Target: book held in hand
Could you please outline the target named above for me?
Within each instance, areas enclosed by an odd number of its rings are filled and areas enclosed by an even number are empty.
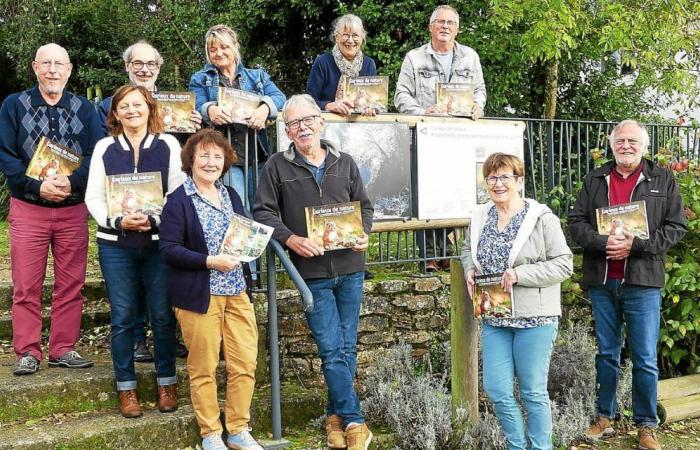
[[[474,317],[479,318],[491,317],[504,318],[512,317],[513,300],[512,293],[506,293],[502,288],[501,284],[503,273],[494,273],[496,274],[479,275],[475,276],[475,287],[473,299]]]
[[[471,117],[474,104],[474,87],[473,83],[437,83],[436,90],[436,104],[440,109],[440,111],[449,115],[458,116],[464,116]]]
[[[112,175],[105,177],[108,215],[112,219],[134,213],[141,213],[145,215],[160,215],[164,204],[163,186],[160,172],[143,172]]]
[[[258,95],[235,88],[220,87],[219,91],[218,106],[232,117],[232,122],[247,125],[247,119],[251,117],[254,112],[260,105],[261,99]]]
[[[274,230],[272,227],[256,222],[246,217],[234,213],[228,227],[219,253],[229,255],[242,262],[249,262],[260,257],[264,251],[271,237]]]
[[[359,200],[352,202],[305,207],[307,231],[307,236],[326,250],[349,249],[356,245],[364,236],[364,231],[362,223],[361,208]]]
[[[612,206],[597,208],[596,214],[598,233],[602,235],[611,235],[624,236],[625,229],[631,233],[636,237],[642,239],[649,239],[650,234],[649,229],[645,201],[635,201],[635,202],[620,204]]]
[[[25,175],[39,181],[43,181],[47,178],[54,175],[62,175],[69,176],[80,166],[82,159],[82,155],[74,150],[59,144],[52,140],[42,136],[34,152],[26,170]]]
[[[195,97],[194,93],[186,91],[177,92],[173,91],[163,91],[153,94],[154,99],[158,102],[159,109],[163,118],[165,126],[165,132],[172,133],[192,133],[196,132],[195,126],[190,120],[191,113],[195,108]]]
[[[379,112],[386,112],[388,103],[388,88],[389,76],[365,76],[363,77],[343,77],[343,85],[339,94],[341,99],[349,101],[353,106],[353,113],[363,113],[366,108],[374,109]]]

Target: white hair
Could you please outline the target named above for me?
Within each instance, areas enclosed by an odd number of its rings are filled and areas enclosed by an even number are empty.
[[[609,141],[611,148],[614,148],[615,138],[616,133],[624,127],[624,126],[631,125],[637,126],[641,131],[641,142],[642,154],[645,155],[647,154],[650,140],[648,132],[646,127],[641,123],[635,120],[631,119],[625,119],[617,124],[612,130],[609,136]]]
[[[164,60],[160,53],[148,41],[144,40],[140,40],[135,43],[129,46],[123,53],[122,57],[125,64],[131,63],[132,59],[132,55],[135,48],[140,45],[144,45],[149,47],[153,50],[156,61],[159,66],[163,66]]]
[[[366,36],[366,32],[363,26],[362,20],[357,16],[353,14],[346,14],[336,19],[333,23],[333,33],[331,39],[334,43],[336,37],[341,34],[347,29],[352,30],[358,30],[364,42]]]
[[[286,101],[284,105],[283,110],[285,112],[290,108],[304,107],[304,106],[308,107],[312,109],[319,114],[323,113],[314,99],[308,94],[297,94],[292,96]]]
[[[453,7],[449,5],[444,4],[442,5],[438,5],[433,11],[430,17],[429,24],[431,24],[435,21],[440,10],[448,10],[452,12],[456,15],[457,19],[457,26],[459,26],[459,14],[457,10]]]

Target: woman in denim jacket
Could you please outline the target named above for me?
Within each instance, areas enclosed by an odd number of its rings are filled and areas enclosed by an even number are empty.
[[[196,94],[195,106],[206,122],[213,125],[228,137],[238,156],[238,162],[223,176],[223,183],[234,188],[241,198],[247,201],[244,192],[246,183],[245,166],[248,170],[247,182],[248,188],[247,202],[251,204],[258,173],[262,168],[269,152],[269,144],[265,128],[267,119],[275,119],[279,110],[283,108],[286,98],[263,68],[253,69],[245,68],[242,63],[237,33],[226,25],[215,25],[206,32],[205,39],[205,52],[207,62],[203,69],[192,75],[188,89]],[[218,105],[220,87],[234,88],[253,93],[260,97],[260,104],[251,116],[246,119],[246,124],[233,123],[231,112],[223,109]]]

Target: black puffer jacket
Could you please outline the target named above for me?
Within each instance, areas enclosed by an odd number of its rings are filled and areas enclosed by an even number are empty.
[[[663,168],[648,160],[642,159],[644,166],[638,182],[632,193],[632,201],[645,201],[650,234],[650,238],[646,240],[635,238],[625,266],[624,280],[626,284],[654,287],[663,287],[665,282],[664,260],[667,250],[681,240],[687,231],[687,222],[683,209],[680,194],[673,175],[670,170]],[[615,164],[611,162],[587,174],[572,211],[568,215],[571,238],[584,249],[583,272],[582,286],[587,287],[604,284],[607,277],[606,243],[608,236],[597,233],[596,208],[609,206],[609,175]]]

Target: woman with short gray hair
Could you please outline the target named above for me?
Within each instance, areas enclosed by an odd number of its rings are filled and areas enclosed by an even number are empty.
[[[313,97],[320,109],[342,115],[349,115],[354,107],[348,101],[338,100],[338,88],[342,85],[343,77],[373,76],[377,75],[376,63],[373,59],[363,54],[362,45],[367,37],[361,20],[358,16],[347,13],[334,21],[332,40],[334,45],[331,51],[319,55],[314,62],[307,81],[307,93]],[[377,111],[367,108],[364,114],[369,115],[375,115]]]

